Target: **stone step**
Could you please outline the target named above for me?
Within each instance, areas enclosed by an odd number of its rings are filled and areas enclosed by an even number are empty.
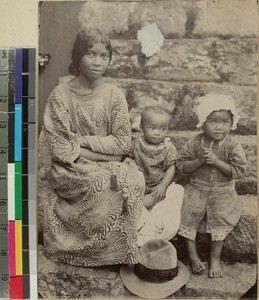
[[[42,249],[38,250],[38,292],[40,297],[50,299],[53,297],[74,299],[81,298],[95,298],[99,299],[103,297],[122,298],[136,298],[124,285],[119,274],[120,266],[93,268],[88,268],[74,267],[62,264],[55,264],[44,256]],[[250,289],[256,282],[256,264],[237,263],[232,265],[222,263],[223,278],[212,279],[208,277],[208,264],[205,264],[206,268],[201,275],[192,275],[186,285],[168,298],[175,299],[189,298],[206,299],[217,298],[228,299],[238,299]]]
[[[184,292],[180,291],[180,293],[182,292],[183,297],[200,298],[210,299],[214,298],[229,299],[238,299],[256,283],[256,273],[257,269],[256,264],[237,263],[233,265],[222,264],[223,276],[222,278],[212,279],[208,277],[208,263],[204,272],[200,275],[192,275],[190,281],[186,285]]]
[[[79,22],[82,27],[96,27],[108,33],[111,38],[136,38],[137,31],[147,25],[156,22],[158,27],[166,38],[185,37],[199,37],[216,36],[226,38],[230,36],[243,37],[257,37],[257,6],[255,0],[220,0],[184,1],[174,0],[160,1],[158,6],[156,1],[117,1],[90,1],[82,5],[79,17]]]
[[[167,39],[162,47],[156,54],[151,57],[147,58],[142,54],[139,40],[112,40],[113,52],[113,58],[109,68],[108,74],[112,77],[119,78],[140,78],[164,81],[187,81],[228,83],[246,85],[256,85],[257,75],[257,39],[241,39],[220,40],[216,38],[214,38],[200,40],[196,39]]]
[[[222,253],[222,260],[223,278],[214,279],[208,278],[208,270],[209,240],[208,236],[204,234],[199,234],[198,241],[198,249],[201,259],[206,262],[206,270],[200,275],[192,275],[188,283],[181,289],[168,298],[225,298],[238,299],[250,289],[256,282],[257,242],[256,235],[257,205],[257,197],[248,195],[238,197],[243,208],[243,214],[238,224],[225,240]],[[119,273],[120,266],[108,266],[96,268],[86,268],[78,267],[62,264],[57,264],[45,257],[42,244],[38,246],[38,290],[41,297],[48,298],[52,297],[73,298],[110,297],[133,298],[134,296],[127,289],[122,282]],[[176,236],[172,241],[177,250],[178,258],[190,268],[185,247],[182,239]]]
[[[133,119],[139,115],[143,108],[149,105],[160,105],[170,112],[172,121],[171,120],[170,128],[178,131],[185,130],[196,130],[197,118],[193,111],[193,102],[196,97],[202,96],[208,93],[223,94],[230,95],[235,99],[237,112],[240,114],[240,118],[237,129],[235,132],[243,135],[256,134],[256,111],[257,91],[256,87],[241,86],[226,84],[222,84],[199,82],[183,82],[179,83],[151,80],[123,79],[107,78],[107,81],[113,82],[117,85],[124,91],[131,113]]]
[[[197,97],[209,93],[222,94],[226,94],[231,96],[235,99],[237,112],[240,114],[240,119],[235,133],[243,135],[256,135],[256,116],[257,90],[256,86],[242,86],[226,84],[209,83],[201,82],[168,82],[156,80],[130,79],[105,77],[105,81],[115,84],[122,89],[126,97],[131,115],[132,123],[139,127],[139,116],[144,107],[151,105],[160,105],[169,111],[171,116],[172,121],[169,128],[177,131],[196,130],[197,119],[192,110],[193,106],[193,100]],[[69,75],[58,78],[60,83],[67,82],[74,77]]]

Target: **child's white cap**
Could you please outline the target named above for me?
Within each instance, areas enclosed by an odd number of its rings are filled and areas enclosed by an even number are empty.
[[[224,110],[228,110],[232,113],[233,117],[233,123],[231,127],[232,131],[233,130],[237,128],[237,124],[240,117],[237,113],[236,110],[235,105],[235,101],[231,96],[219,94],[207,94],[207,95],[197,98],[194,101],[194,108],[193,110],[196,114],[198,118],[199,122],[196,127],[198,128],[202,128],[208,116],[214,111]]]

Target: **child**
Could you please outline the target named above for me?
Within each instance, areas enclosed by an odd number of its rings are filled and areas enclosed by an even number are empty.
[[[142,228],[138,235],[138,241],[139,245],[152,238],[161,237],[168,239],[172,238],[178,231],[180,224],[180,217],[183,194],[183,187],[172,182],[175,174],[175,165],[177,157],[177,151],[175,147],[171,142],[170,138],[167,137],[170,118],[165,110],[158,106],[149,106],[142,111],[141,118],[141,128],[144,134],[134,140],[132,145],[134,158],[139,168],[143,171],[145,179],[145,195],[143,199],[144,208],[142,214],[140,222]]]
[[[232,97],[225,95],[220,95],[208,94],[195,100],[195,106],[194,110],[198,117],[199,121],[197,127],[204,131],[188,141],[183,148],[178,160],[177,165],[181,172],[187,174],[191,174],[190,182],[185,189],[182,210],[181,225],[179,234],[186,238],[186,243],[191,263],[193,273],[198,273],[205,269],[204,265],[201,261],[197,253],[196,240],[196,234],[202,221],[206,221],[206,231],[211,234],[211,247],[210,258],[209,277],[213,278],[222,277],[222,271],[220,263],[220,257],[223,245],[223,241],[239,220],[240,216],[240,209],[238,206],[237,194],[235,190],[235,179],[241,178],[245,174],[246,160],[244,152],[241,146],[234,137],[229,134],[230,130],[235,130],[240,116],[236,113],[234,101]]]

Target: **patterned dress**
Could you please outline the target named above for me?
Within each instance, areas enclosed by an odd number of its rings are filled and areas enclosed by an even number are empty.
[[[115,86],[108,84],[103,88],[91,94],[80,94],[66,84],[61,84],[54,89],[49,98],[45,107],[43,133],[51,158],[51,164],[50,171],[45,175],[48,186],[43,189],[39,185],[39,203],[43,203],[44,217],[43,224],[45,253],[55,261],[80,266],[96,266],[127,263],[136,263],[137,233],[137,226],[142,208],[142,199],[144,192],[144,180],[143,176],[134,163],[106,162],[93,162],[80,156],[80,149],[87,143],[93,151],[106,154],[119,155],[129,152],[131,140],[130,127],[126,100],[122,92]],[[127,209],[123,211],[123,202]]]

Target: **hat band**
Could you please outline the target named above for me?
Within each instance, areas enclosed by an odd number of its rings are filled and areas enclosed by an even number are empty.
[[[152,269],[148,268],[143,265],[139,263],[134,266],[134,273],[141,279],[148,282],[157,283],[161,283],[169,281],[176,277],[178,274],[178,266],[174,268],[165,270],[160,270]]]

